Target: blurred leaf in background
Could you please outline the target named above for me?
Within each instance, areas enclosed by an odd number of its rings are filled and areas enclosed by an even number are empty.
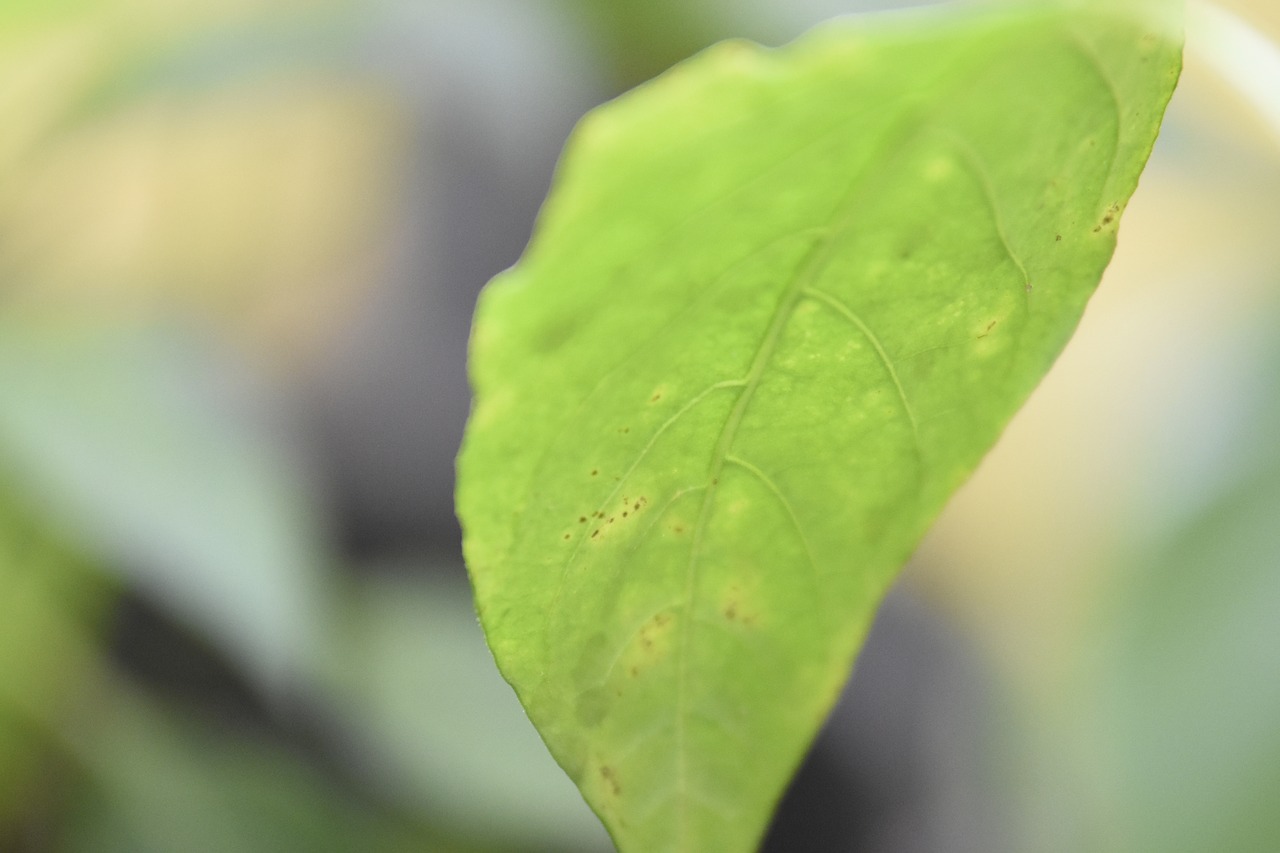
[[[1105,659],[1100,664],[1102,692],[1101,723],[1115,776],[1112,793],[1124,808],[1114,810],[1122,849],[1140,851],[1266,850],[1280,840],[1280,815],[1274,807],[1280,795],[1280,633],[1275,622],[1280,596],[1280,459],[1274,440],[1280,423],[1273,423],[1269,445],[1246,457],[1257,471],[1225,489],[1212,504],[1151,554],[1117,598]]]
[[[122,572],[128,580],[222,645],[263,687],[281,689],[290,673],[304,672],[320,636],[330,559],[314,505],[281,433],[255,421],[269,406],[237,386],[232,363],[174,334],[147,327],[131,328],[31,316],[12,311],[0,321],[0,455],[22,479],[29,506],[59,520],[68,536]]]
[[[346,631],[338,633],[331,662],[336,703],[346,718],[364,721],[365,749],[377,758],[380,774],[393,776],[405,802],[477,837],[515,849],[598,850],[609,846],[603,828],[586,807],[573,784],[557,767],[508,686],[497,675],[474,613],[468,587],[407,566],[379,568],[361,587],[347,613]]]
[[[7,471],[0,467],[0,588],[0,849],[20,849],[26,825],[55,810],[65,782],[58,760],[57,722],[84,697],[85,685],[93,671],[93,641],[107,614],[109,587],[82,556],[58,541],[48,528],[19,499]]]
[[[62,819],[55,849],[88,853],[199,850],[273,853],[277,851],[464,851],[467,846],[429,831],[405,817],[375,804],[358,790],[335,783],[322,770],[281,743],[228,730],[217,721],[156,706],[153,700],[142,701],[117,686],[92,721],[80,721],[76,754],[87,782]]]
[[[463,587],[379,603],[360,576],[344,571],[306,432],[297,424],[299,382],[327,359],[335,337],[382,274],[411,138],[404,119],[415,107],[364,55],[390,4],[104,1],[6,5],[0,12],[0,105],[12,119],[0,127],[0,464],[7,475],[0,551],[0,848],[23,850],[349,850],[592,849],[602,832],[534,736],[486,655]],[[138,633],[136,604],[105,620],[121,584],[160,620],[160,631]],[[405,703],[425,673],[427,703]],[[356,675],[370,678],[370,695],[348,689]],[[175,642],[180,647],[156,652],[136,644]],[[471,746],[482,727],[490,751]]]

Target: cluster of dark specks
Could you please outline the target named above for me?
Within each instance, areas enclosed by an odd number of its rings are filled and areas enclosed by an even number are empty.
[[[1099,233],[1105,227],[1110,225],[1115,221],[1119,214],[1120,208],[1118,203],[1112,203],[1108,208],[1099,225],[1093,228],[1094,233]]]
[[[623,497],[620,510],[611,515],[601,510],[593,512],[590,516],[578,516],[578,525],[585,525],[591,522],[600,525],[593,529],[589,536],[590,539],[597,539],[607,526],[621,520],[626,519],[638,514],[648,503],[647,497],[639,496],[634,499],[627,497]],[[563,537],[565,541],[569,541],[573,538],[571,533],[566,533]],[[593,471],[593,476],[598,472]]]
[[[656,614],[648,624],[640,630],[639,637],[642,647],[647,651],[652,649],[654,644],[652,634],[654,630],[661,630],[667,627],[671,622],[673,617],[668,613],[664,612]]]

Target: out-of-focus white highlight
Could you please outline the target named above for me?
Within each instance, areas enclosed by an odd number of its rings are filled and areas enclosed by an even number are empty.
[[[1280,144],[1280,47],[1266,35],[1232,12],[1206,2],[1192,2],[1187,9],[1187,48],[1207,64],[1248,101],[1268,125],[1276,141]]]

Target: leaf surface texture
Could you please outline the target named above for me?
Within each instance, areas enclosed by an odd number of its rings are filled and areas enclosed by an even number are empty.
[[[459,464],[458,504],[478,609],[496,659],[549,746],[624,851],[749,850],[838,693],[883,593],[945,501],[974,468],[1066,343],[1113,252],[1119,218],[1147,159],[1180,67],[1180,45],[1165,21],[1124,5],[961,7],[910,16],[836,22],[779,51],[722,43],[588,116],[573,137],[525,258],[486,288],[476,315],[471,368],[476,400]]]

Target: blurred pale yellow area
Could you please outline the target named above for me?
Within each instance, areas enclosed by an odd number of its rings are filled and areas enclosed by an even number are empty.
[[[1274,236],[1280,217],[1280,140],[1246,101],[1217,75],[1198,50],[1198,32],[1189,29],[1186,68],[1167,117],[1165,134],[1125,216],[1115,259],[1064,355],[972,479],[950,504],[911,564],[906,578],[970,628],[1036,714],[1050,716],[1070,705],[1072,694],[1087,677],[1095,624],[1120,580],[1114,574],[1132,550],[1196,506],[1169,506],[1170,500],[1190,500],[1218,484],[1194,461],[1220,444],[1251,389],[1250,359],[1260,309],[1274,304],[1280,275],[1280,245]],[[1280,42],[1280,6],[1269,0],[1234,0],[1220,4]],[[1238,387],[1222,381],[1222,376],[1238,378]],[[1132,529],[1145,518],[1151,529]]]
[[[199,318],[255,354],[288,364],[305,358],[343,315],[356,293],[374,277],[404,151],[403,120],[395,101],[370,80],[316,63],[284,60],[248,75],[231,72],[190,81],[148,85],[145,68],[187,46],[193,36],[295,15],[314,20],[333,10],[333,3],[197,2],[172,3],[119,0],[77,6],[77,14],[29,20],[0,34],[0,110],[7,118],[0,126],[0,296],[11,307],[87,313],[98,319],[132,321],[158,313]]]

